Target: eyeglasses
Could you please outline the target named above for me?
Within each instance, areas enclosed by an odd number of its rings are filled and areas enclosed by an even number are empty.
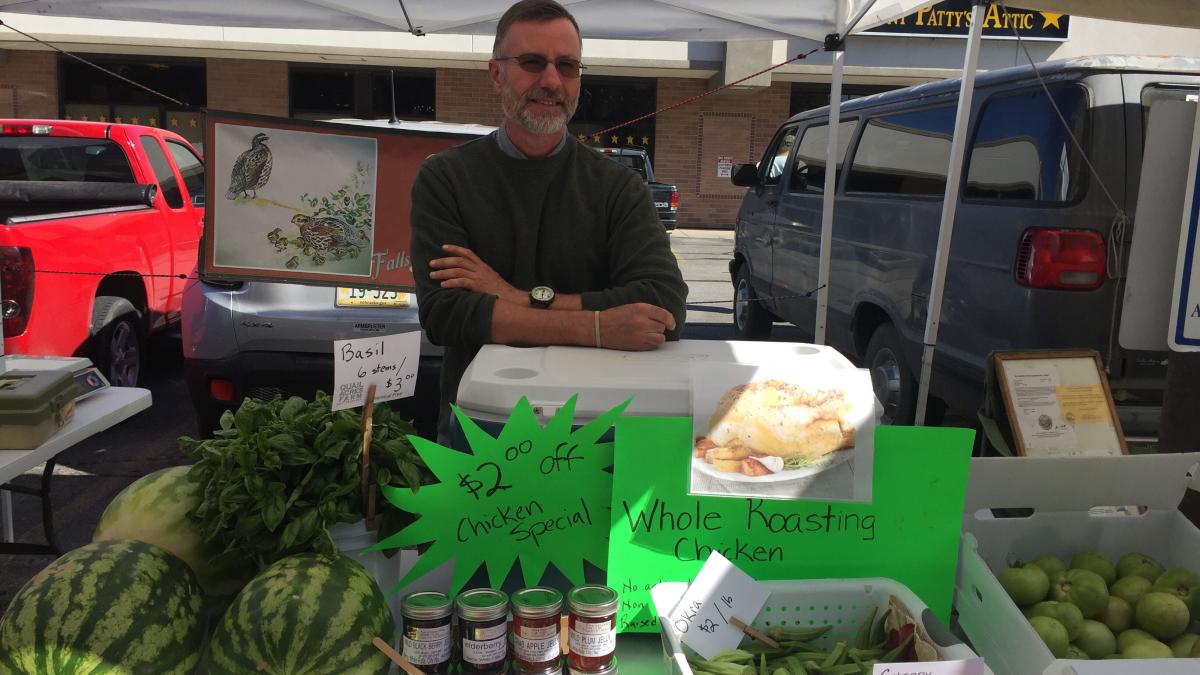
[[[512,60],[516,62],[522,70],[531,73],[540,74],[545,70],[548,64],[552,63],[561,77],[574,79],[580,77],[585,67],[580,61],[567,57],[561,57],[552,61],[540,54],[531,53],[505,57],[496,57],[492,60],[501,61]]]

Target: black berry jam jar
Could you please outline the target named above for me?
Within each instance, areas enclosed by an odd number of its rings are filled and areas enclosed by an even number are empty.
[[[452,604],[448,596],[439,592],[417,592],[406,595],[401,602],[401,613],[403,621],[402,656],[427,673],[446,674],[449,670],[452,648],[451,626]]]

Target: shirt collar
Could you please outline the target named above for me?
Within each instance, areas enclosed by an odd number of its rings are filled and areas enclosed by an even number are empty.
[[[513,158],[526,160],[529,159],[522,151],[517,148],[508,135],[506,131],[506,123],[502,122],[499,127],[496,134],[496,139],[500,149],[505,154]],[[566,144],[568,135],[564,132],[558,145],[550,152],[548,156],[553,156],[562,151]]]

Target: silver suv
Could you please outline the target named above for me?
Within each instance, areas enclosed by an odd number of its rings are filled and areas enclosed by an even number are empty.
[[[201,436],[217,428],[222,412],[235,409],[245,397],[269,399],[277,395],[312,396],[316,390],[331,391],[333,383],[333,341],[420,330],[415,294],[399,292],[380,292],[268,282],[223,282],[199,279],[190,281],[184,289],[182,315],[184,369]],[[392,409],[415,422],[419,432],[432,438],[436,427],[439,373],[442,351],[423,337],[416,396],[390,402]],[[383,127],[430,133],[486,135],[495,127],[429,122],[398,122],[358,120],[332,120],[341,123]],[[383,306],[363,306],[363,300]]]

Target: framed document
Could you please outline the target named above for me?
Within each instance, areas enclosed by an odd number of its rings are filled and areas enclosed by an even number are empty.
[[[1067,351],[999,352],[994,355],[999,384],[1019,456],[1107,456],[1129,454],[1098,351],[1093,350],[1071,350]]]

